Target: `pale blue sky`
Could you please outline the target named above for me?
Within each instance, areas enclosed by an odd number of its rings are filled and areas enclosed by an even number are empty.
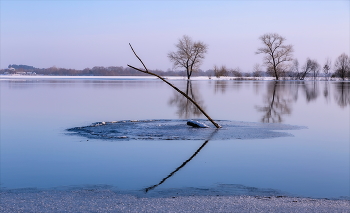
[[[215,65],[225,65],[230,68],[239,67],[244,71],[251,71],[255,63],[262,63],[262,55],[255,55],[256,49],[262,45],[258,39],[264,33],[276,32],[285,37],[287,44],[293,44],[295,50],[294,55],[302,65],[308,57],[318,60],[322,65],[327,57],[333,60],[344,52],[349,54],[350,48],[350,1],[238,1],[57,1],[31,1],[1,0],[1,68],[5,68],[10,64],[23,64],[43,68],[54,66],[66,68],[82,69],[95,66],[125,66],[129,64],[136,66],[141,66],[128,46],[129,41],[148,68],[166,70],[173,67],[167,57],[167,52],[175,50],[175,44],[179,38],[186,34],[195,39],[208,43],[209,49],[201,69],[205,70],[210,69]]]

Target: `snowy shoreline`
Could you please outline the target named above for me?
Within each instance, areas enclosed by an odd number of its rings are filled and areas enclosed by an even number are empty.
[[[108,189],[84,189],[68,190],[24,191],[13,191],[9,190],[0,192],[1,201],[0,212],[99,212],[350,212],[350,200],[337,200],[276,196],[249,196],[245,195],[235,196],[220,196],[206,195],[159,197],[139,197],[132,195],[120,194]]]
[[[61,79],[70,80],[68,79],[76,80],[80,79],[93,80],[95,79],[100,80],[158,80],[158,78],[153,76],[59,76],[37,75],[0,75],[0,80],[14,80],[18,79],[27,80],[27,79],[34,80],[57,79]],[[209,77],[207,76],[194,76],[190,78],[193,81],[201,80],[201,81],[205,80],[212,81],[228,80],[241,81],[239,80],[246,81],[275,81],[275,77],[234,77],[230,76],[226,77],[222,76],[223,77],[218,78],[214,76]],[[187,80],[187,78],[183,76],[162,76],[166,79],[173,80]],[[302,82],[307,81],[314,81],[314,79],[310,77],[311,78],[305,78],[305,80],[301,80],[283,79],[278,81],[298,81]],[[337,81],[341,81],[343,80],[336,78],[338,79],[329,79],[328,81],[332,82]],[[315,81],[327,81],[321,77]],[[343,81],[347,82],[347,80]]]

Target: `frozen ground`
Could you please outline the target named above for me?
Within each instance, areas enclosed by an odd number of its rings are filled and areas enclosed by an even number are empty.
[[[108,189],[86,189],[88,190],[81,189],[79,190],[60,190],[34,191],[26,190],[22,191],[14,190],[2,191],[0,194],[0,212],[6,213],[19,212],[319,212],[345,212],[350,212],[350,200],[335,200],[321,199],[301,198],[278,196],[201,196],[197,195],[193,196],[150,197],[139,197],[132,195],[120,194]]]
[[[198,120],[201,122],[212,127],[210,128],[196,128],[186,125],[187,120],[179,120],[173,119],[171,120],[129,120],[106,122],[97,122],[88,126],[78,127],[68,129],[69,133],[92,139],[119,140],[200,140],[207,140],[212,139],[216,140],[239,139],[262,139],[279,137],[292,136],[291,133],[281,132],[287,130],[294,130],[304,128],[304,127],[295,126],[284,124],[247,122],[220,120],[216,122],[223,127],[218,130],[209,122],[205,120]]]

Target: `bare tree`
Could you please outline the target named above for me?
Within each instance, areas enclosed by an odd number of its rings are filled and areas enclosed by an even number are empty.
[[[228,70],[225,65],[222,65],[219,69],[219,67],[215,65],[214,68],[214,75],[218,78],[220,78],[222,76],[228,76]]]
[[[289,77],[295,80],[298,80],[300,76],[299,67],[299,61],[297,59],[293,59],[292,64],[289,71]]]
[[[348,55],[344,53],[337,58],[334,65],[335,69],[335,75],[345,80],[346,77],[350,77],[350,59]]]
[[[273,70],[274,75],[276,78],[276,80],[278,80],[281,73],[285,71],[288,67],[288,66],[286,62],[292,61],[293,46],[291,45],[285,45],[284,43],[286,39],[278,34],[276,33],[268,33],[270,34],[265,34],[258,38],[263,42],[264,46],[260,48],[257,50],[256,54],[261,54],[261,53],[265,55],[264,60],[264,64],[269,68],[267,69]]]
[[[328,80],[330,74],[331,66],[331,59],[329,58],[327,58],[325,63],[323,67],[323,72],[326,80]]]
[[[242,77],[243,75],[241,69],[238,67],[237,67],[233,69],[232,68],[231,72],[234,77]]]
[[[307,60],[302,68],[302,70],[299,74],[299,80],[304,80],[308,73],[312,73],[312,75],[314,78],[315,80],[318,75],[320,68],[320,66],[316,60],[312,60],[309,58],[307,58]]]
[[[255,63],[257,64],[254,64],[253,69],[253,75],[252,73],[253,77],[261,77],[262,75],[261,67],[259,63]]]
[[[318,77],[321,67],[319,63],[315,60],[313,60],[312,74],[315,81],[317,77]]]
[[[185,35],[184,35],[175,46],[177,47],[177,51],[168,53],[168,57],[173,64],[174,64],[174,68],[178,67],[182,67],[186,69],[187,77],[189,80],[191,76],[193,71],[197,70],[201,64],[204,58],[208,48],[207,45],[200,41],[194,42],[192,40],[189,36]]]

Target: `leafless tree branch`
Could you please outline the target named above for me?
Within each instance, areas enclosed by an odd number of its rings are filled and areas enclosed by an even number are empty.
[[[140,60],[144,67],[146,71],[140,69],[132,66],[130,65],[126,65],[129,66],[129,67],[141,72],[152,75],[157,77],[166,83],[174,89],[184,96],[194,104],[212,123],[216,128],[221,128],[221,126],[211,119],[211,118],[194,100],[187,95],[172,84],[166,80],[162,77],[154,73],[148,71],[148,70],[142,61],[137,55],[133,49],[130,43],[129,44],[136,57]]]

